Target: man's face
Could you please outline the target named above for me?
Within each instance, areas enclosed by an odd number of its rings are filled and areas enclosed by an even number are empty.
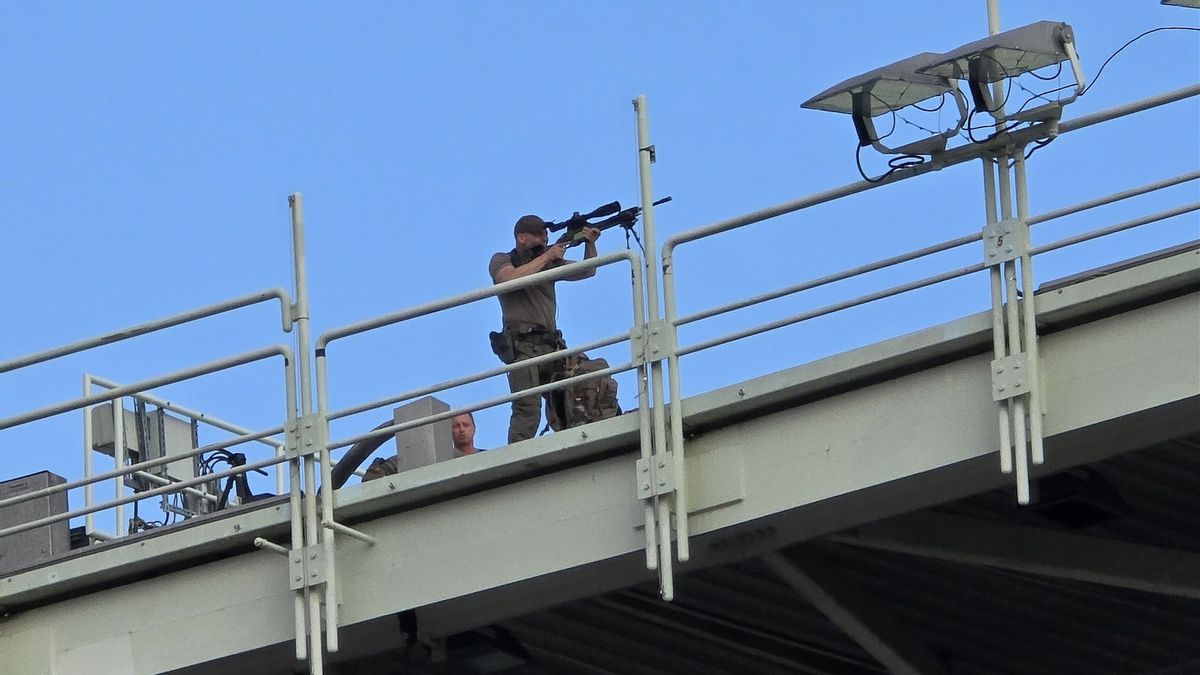
[[[538,246],[545,247],[548,243],[548,232],[543,228],[536,234],[525,232],[516,233],[516,240],[518,251],[524,251],[529,250]]]
[[[474,423],[469,415],[464,414],[456,416],[452,420],[451,431],[453,443],[456,449],[461,449],[473,446],[473,438],[475,434],[476,428]]]

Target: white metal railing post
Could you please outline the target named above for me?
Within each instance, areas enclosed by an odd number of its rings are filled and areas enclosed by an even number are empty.
[[[1004,329],[1002,272],[1000,265],[989,266],[989,275],[991,294],[991,308],[993,335],[993,352],[995,361],[1006,357],[1006,342]],[[984,173],[984,183],[986,226],[995,226],[998,222],[996,199],[996,181],[995,168],[997,164],[994,156],[986,155],[981,160]],[[1001,401],[997,403],[999,427],[999,447],[1001,472],[1007,474],[1012,472],[1013,464],[1010,434],[1009,406],[1007,401]]]
[[[637,494],[643,501],[646,566],[651,571],[659,571],[659,547],[657,533],[657,515],[658,497],[653,495],[654,482],[650,474],[654,441],[651,426],[652,405],[650,387],[650,368],[645,337],[643,333],[635,331],[635,336],[640,344],[634,344],[632,348],[636,361],[640,360],[636,375],[638,383],[639,433],[639,448],[640,452],[639,475],[634,477],[638,487]],[[638,120],[639,180],[642,179],[641,127],[642,109],[639,105],[640,98],[633,101]],[[647,279],[654,274],[652,261],[653,247],[646,250],[645,275]],[[648,318],[643,305],[642,317],[634,316],[634,320],[641,330],[645,329]],[[646,495],[652,495],[647,500]]]
[[[1028,459],[1025,440],[1025,403],[1022,397],[1006,397],[998,403],[1003,409],[1000,415],[1002,451],[1001,455],[1002,471],[1006,473],[1015,469],[1019,504],[1026,504],[1029,500],[1029,482]],[[994,342],[998,344],[1004,338],[994,333],[1007,324],[1007,353],[997,355],[997,360],[1022,353],[1016,277],[1016,259],[1008,259],[993,267],[990,273],[992,280]],[[1010,172],[1010,161],[1013,146],[1009,145],[995,156],[999,180],[1001,219],[1010,224],[1013,218]],[[992,83],[992,99],[997,107],[991,113],[997,124],[997,133],[1002,133],[1006,119],[1004,85],[1003,80]],[[1001,32],[999,0],[987,0],[988,30],[990,36]],[[993,387],[1005,388],[994,383],[997,377],[1007,379],[1007,374],[995,372],[997,368],[1003,370],[1004,365],[993,365]],[[1009,225],[1004,229],[1025,228],[1024,247],[1028,248],[1027,225],[1022,221],[1015,226]],[[998,290],[1003,302],[1003,313],[998,312],[996,305]],[[1012,429],[1012,455],[1008,450],[1008,429]],[[997,249],[1005,235],[994,232]],[[1011,369],[1015,364],[1010,361],[1001,361]],[[1004,290],[996,288],[998,279]],[[1023,147],[1018,147],[1017,154],[1023,153]]]
[[[83,442],[83,455],[84,477],[90,479],[93,473],[92,442],[92,406],[84,407]],[[94,514],[89,513],[85,517],[85,525],[84,529],[85,535],[90,537],[95,528],[94,523]],[[91,506],[93,502],[93,485],[90,483],[85,486],[84,491],[85,508]],[[83,393],[85,397],[91,395],[91,376],[87,373],[83,373]]]
[[[1029,478],[1027,457],[1024,400],[1018,397],[1007,399],[1008,412],[1007,416],[1011,422],[1013,446],[1013,467],[1016,473],[1018,500],[1022,505],[1029,502]],[[1015,272],[1015,260],[1009,260],[1000,267],[1006,299],[1004,318],[1007,324],[1008,355],[1021,353],[1019,318],[1017,310],[1017,292]],[[1010,173],[1009,163],[1013,146],[1006,146],[1003,152],[996,155],[999,178],[1001,216],[1004,221],[1011,221],[1013,216]],[[1004,82],[1000,80],[992,84],[992,98],[997,108],[991,113],[997,124],[998,134],[1003,128],[1006,120]],[[988,26],[989,35],[995,35],[1002,31],[998,0],[987,0]]]
[[[1013,391],[1002,385],[996,385],[1007,389],[1001,392],[1010,403],[1010,417],[1012,424],[1012,432],[1017,493],[1019,504],[1028,504],[1030,497],[1028,454],[1026,438],[1026,407],[1024,397],[1012,395]],[[1016,357],[1024,352],[1022,344],[1015,256],[1002,263],[1005,292],[1005,317],[1008,346],[1008,357]],[[1014,215],[1012,182],[1009,164],[1013,151],[1009,146],[998,158],[1001,217],[1004,223],[1012,223]],[[1005,228],[996,241],[998,247],[1013,248],[1011,243],[1001,243],[1006,235],[1011,239],[1017,234],[1008,230],[1020,226],[1015,224]],[[1009,373],[1000,372],[999,376],[1006,380],[1016,362],[1009,361]],[[993,370],[994,377],[998,374]]]
[[[304,537],[301,488],[302,471],[297,419],[297,388],[296,363],[286,363],[285,378],[286,421],[285,428],[285,454],[288,458],[289,480],[289,510],[291,549],[286,553],[289,557],[289,587],[294,590],[294,609],[295,653],[298,660],[305,660],[308,654],[306,621],[307,607],[310,597],[303,568]]]
[[[297,334],[297,361],[300,407],[300,415],[297,426],[298,437],[298,451],[303,458],[304,489],[302,498],[304,515],[304,535],[300,553],[309,613],[308,625],[310,660],[310,672],[319,675],[323,672],[321,605],[324,599],[327,613],[332,602],[328,596],[333,560],[329,550],[334,536],[329,532],[321,532],[317,507],[317,473],[324,470],[317,463],[328,465],[326,459],[327,451],[317,440],[320,436],[313,413],[311,376],[309,356],[309,323],[304,240],[303,196],[297,192],[289,196],[293,250],[296,301],[293,313]],[[330,651],[336,651],[336,622],[325,627],[332,634]],[[296,547],[293,541],[293,556]]]
[[[1036,318],[1035,290],[1031,254],[1028,249],[1029,239],[1026,233],[1026,250],[1020,257],[1021,272],[1024,297],[1021,305],[1023,312],[1022,323],[1024,344],[1028,359],[1028,385],[1027,389],[1029,422],[1030,452],[1033,465],[1041,465],[1044,461],[1042,424],[1043,420],[1038,339]],[[1014,179],[1016,191],[1017,220],[1027,229],[1029,220],[1026,166],[1023,147],[1018,147],[1014,157]]]
[[[123,411],[123,396],[118,396],[111,400],[111,414],[114,426],[113,435],[114,451],[113,453],[115,468],[122,469],[125,464],[125,441]],[[116,523],[114,525],[114,532],[117,537],[121,537],[127,534],[127,524],[124,518],[125,512],[124,505],[118,505],[115,510]],[[119,499],[123,498],[124,474],[114,478],[114,498]]]
[[[678,544],[686,554],[686,507],[681,508],[679,491],[683,488],[681,447],[670,447],[667,434],[662,357],[674,351],[671,346],[674,329],[660,321],[656,242],[654,226],[651,165],[656,159],[654,146],[650,143],[647,102],[645,95],[639,95],[633,102],[637,120],[637,144],[640,191],[646,252],[645,270],[646,309],[649,321],[647,329],[645,357],[650,369],[653,399],[652,457],[648,465],[640,462],[637,471],[639,486],[644,485],[648,476],[651,487],[650,492],[638,491],[643,498],[651,496],[657,512],[660,592],[664,600],[673,600],[673,577],[671,555],[671,519],[672,503],[682,535],[677,534]]]

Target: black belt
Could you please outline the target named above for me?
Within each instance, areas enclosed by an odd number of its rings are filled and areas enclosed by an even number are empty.
[[[561,332],[556,330],[549,330],[542,326],[538,325],[526,325],[524,326],[512,326],[508,327],[517,340],[522,340],[552,342],[557,342],[561,337]]]

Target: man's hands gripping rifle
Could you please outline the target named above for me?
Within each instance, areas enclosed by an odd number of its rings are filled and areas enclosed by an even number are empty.
[[[642,212],[641,207],[633,207],[622,210],[619,202],[615,201],[601,206],[586,214],[575,213],[568,219],[558,222],[547,222],[546,227],[549,232],[565,231],[554,244],[563,244],[568,248],[585,242],[583,232],[584,228],[594,228],[602,231],[618,225],[636,237],[633,228]],[[672,197],[666,197],[653,203],[656,206],[671,201]]]

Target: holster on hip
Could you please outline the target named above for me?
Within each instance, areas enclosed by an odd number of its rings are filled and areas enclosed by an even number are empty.
[[[499,332],[490,332],[489,336],[491,348],[494,354],[505,364],[512,364],[516,359],[516,352],[512,333],[508,330],[503,330]]]

